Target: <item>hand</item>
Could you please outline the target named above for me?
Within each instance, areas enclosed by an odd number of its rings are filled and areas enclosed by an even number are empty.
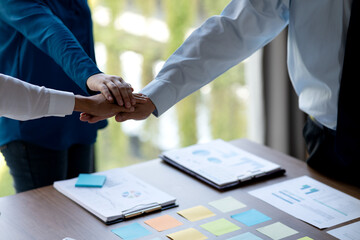
[[[129,109],[131,110],[121,107],[127,111],[119,111],[114,114],[111,112],[110,116],[106,115],[101,115],[91,114],[90,112],[82,111],[84,112],[80,114],[80,120],[86,122],[92,123],[96,123],[97,122],[113,116],[121,112],[129,112],[129,113],[134,111],[138,105],[143,104],[151,100],[144,95],[135,93],[134,96],[135,102],[136,100],[136,105],[130,108],[132,109]]]
[[[100,91],[108,101],[112,102],[116,101],[119,106],[124,106],[129,109],[131,106],[136,104],[136,100],[134,98],[132,93],[133,89],[130,84],[126,83],[121,77],[108,75],[101,73],[92,76],[88,78],[87,83],[88,88],[93,91]]]
[[[116,115],[117,113],[122,112],[130,112],[134,111],[135,107],[126,108],[110,102],[101,94],[100,94],[88,97],[86,97],[78,95],[75,96],[75,102],[74,111],[83,112],[85,112],[90,115],[99,118],[101,118],[101,120],[109,118]]]
[[[135,111],[131,112],[121,112],[116,115],[115,119],[119,122],[123,122],[130,119],[137,120],[142,120],[147,118],[156,108],[152,101],[147,96],[143,95],[142,96],[146,97],[146,101],[139,103],[135,105]]]

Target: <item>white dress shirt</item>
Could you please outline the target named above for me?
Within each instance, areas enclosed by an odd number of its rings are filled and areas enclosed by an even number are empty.
[[[208,83],[264,46],[276,37],[288,25],[288,69],[291,80],[299,99],[299,106],[301,110],[317,119],[320,123],[329,128],[336,130],[338,93],[344,55],[345,43],[351,8],[351,0],[232,0],[220,15],[209,18],[202,26],[195,30],[176,52],[168,59],[162,69],[153,81],[148,84],[141,92],[146,95],[152,100],[156,107],[155,115],[159,116],[179,101]]]
[[[0,116],[6,117],[19,120],[28,120],[48,116],[63,116],[72,114],[75,102],[75,97],[73,93],[55,90],[37,86],[28,83],[6,75],[0,74]]]

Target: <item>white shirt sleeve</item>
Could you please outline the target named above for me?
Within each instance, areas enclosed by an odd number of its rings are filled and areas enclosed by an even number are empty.
[[[257,50],[264,46],[279,34],[288,25],[289,5],[289,0],[232,0],[224,10],[220,16],[214,16],[208,19],[203,25],[193,32],[187,40],[169,58],[164,65],[162,69],[153,81],[148,84],[141,92],[146,95],[152,100],[156,107],[154,114],[159,116],[179,101],[208,83],[232,67],[248,57]]]
[[[12,77],[0,74],[0,116],[2,116],[22,121],[39,118],[47,116],[57,116],[62,117],[66,115],[72,114],[75,102],[75,97],[73,93],[55,90],[37,86],[28,83]]]

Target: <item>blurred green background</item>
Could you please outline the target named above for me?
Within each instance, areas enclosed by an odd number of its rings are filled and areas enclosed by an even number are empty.
[[[110,119],[108,127],[99,132],[96,147],[96,171],[102,171],[112,168],[125,166],[156,158],[160,152],[168,149],[182,147],[219,138],[231,140],[247,136],[247,122],[248,90],[245,84],[243,64],[241,63],[224,74],[210,84],[180,102],[159,118],[152,116],[143,121],[130,121],[123,123],[117,123],[114,119]],[[121,76],[134,87],[136,93],[154,78],[164,62],[181,44],[194,29],[199,26],[209,17],[220,13],[230,0],[95,0],[90,0],[89,4],[92,10],[97,62],[101,70],[109,74]],[[14,194],[11,177],[5,162],[0,153],[0,197]]]

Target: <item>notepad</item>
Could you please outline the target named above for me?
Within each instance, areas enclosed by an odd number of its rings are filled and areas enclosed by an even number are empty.
[[[79,174],[78,178],[75,184],[76,187],[97,187],[101,188],[104,184],[106,180],[106,176],[102,175],[88,174]]]
[[[176,206],[176,198],[152,186],[120,168],[118,168],[91,175],[97,175],[106,176],[106,181],[102,188],[96,188],[92,187],[88,188],[80,187],[75,187],[75,184],[78,180],[78,178],[68,179],[70,180],[56,181],[54,184],[54,188],[93,214],[107,224],[110,224],[155,211],[164,210]]]
[[[280,166],[234,146],[220,139],[217,139],[204,144],[197,144],[184,148],[171,150],[164,152],[160,155],[161,159],[179,169],[193,176],[218,189],[227,189],[241,184],[244,182],[254,179],[282,174],[286,171],[280,167]]]

